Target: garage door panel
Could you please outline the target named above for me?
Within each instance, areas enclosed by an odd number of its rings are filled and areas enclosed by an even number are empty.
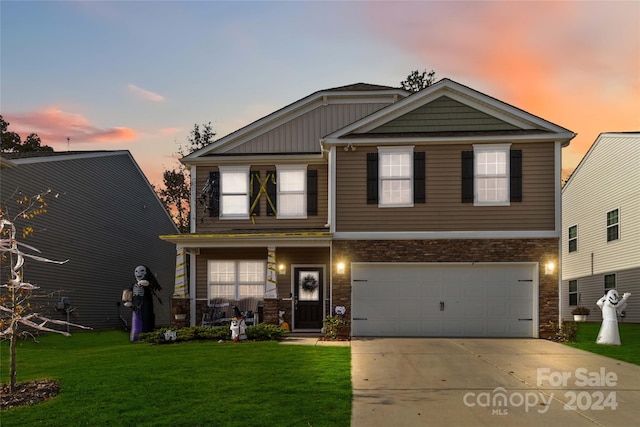
[[[467,265],[445,264],[441,265],[427,264],[354,264],[352,268],[353,334],[357,336],[506,336],[528,337],[535,336],[533,309],[535,267],[531,265]],[[523,321],[518,319],[533,319]]]

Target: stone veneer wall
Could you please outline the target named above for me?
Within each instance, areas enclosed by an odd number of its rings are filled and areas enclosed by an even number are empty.
[[[346,266],[345,274],[339,276],[333,269],[333,306],[342,305],[347,306],[347,318],[350,319],[351,307],[351,278],[350,263],[355,262],[491,262],[539,262],[539,337],[544,338],[556,334],[551,322],[558,323],[559,307],[559,292],[558,288],[559,278],[559,239],[444,239],[442,240],[337,240],[333,242],[333,263],[344,262]],[[550,261],[554,262],[556,268],[553,274],[545,275],[545,264]]]

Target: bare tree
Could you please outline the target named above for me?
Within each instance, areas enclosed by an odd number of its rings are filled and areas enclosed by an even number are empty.
[[[435,80],[435,71],[432,70],[427,73],[426,69],[421,73],[417,70],[412,71],[405,80],[401,81],[401,87],[406,90],[414,93],[432,85]]]
[[[16,227],[13,220],[8,217],[7,208],[0,210],[0,254],[3,264],[8,263],[9,267],[10,277],[5,284],[0,285],[0,339],[10,339],[10,377],[9,392],[14,393],[16,389],[16,343],[19,336],[29,335],[29,329],[38,331],[58,333],[66,336],[70,335],[68,332],[51,328],[52,325],[64,325],[87,329],[91,328],[63,321],[48,318],[34,311],[30,301],[39,287],[23,280],[23,266],[26,258],[37,261],[58,264],[62,264],[68,261],[56,261],[37,255],[40,251],[29,245],[18,241]],[[24,206],[16,217],[27,218],[44,213],[44,195],[40,194],[31,198],[26,197],[17,201]],[[24,237],[30,233],[29,228],[25,227],[22,232]],[[22,331],[23,327],[30,328]]]

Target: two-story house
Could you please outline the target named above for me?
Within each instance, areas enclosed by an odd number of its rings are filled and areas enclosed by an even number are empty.
[[[280,310],[295,331],[319,331],[324,317],[343,305],[352,336],[419,336],[538,337],[551,331],[550,322],[558,322],[560,283],[558,271],[561,227],[560,182],[561,150],[575,135],[570,131],[447,78],[413,95],[399,88],[359,84],[318,91],[275,112],[181,159],[192,172],[192,233],[162,237],[191,253],[191,323],[199,321],[201,311],[215,298],[259,297],[264,303],[264,321],[275,323]]]
[[[616,289],[620,293],[632,292],[622,321],[640,323],[640,132],[623,133],[604,133],[598,136],[563,188],[563,219],[562,310],[562,317],[566,320],[571,319],[571,310],[579,304],[590,309],[589,321],[602,321],[601,311],[595,302],[610,289]]]

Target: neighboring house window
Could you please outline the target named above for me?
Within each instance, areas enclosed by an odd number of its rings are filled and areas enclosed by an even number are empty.
[[[249,167],[220,167],[220,218],[248,218],[249,206]]]
[[[379,199],[379,206],[399,207],[404,206],[413,206],[413,147],[378,147],[379,163],[379,186],[380,190]]]
[[[522,202],[522,150],[510,150],[510,144],[476,144],[473,151],[462,151],[462,187],[461,191],[463,203],[473,203],[478,206],[508,206],[511,202]]]
[[[575,225],[568,228],[568,250],[571,254],[571,252],[576,252],[578,246],[577,225]]]
[[[264,295],[265,271],[265,261],[227,261],[209,260],[208,265],[208,278],[209,300],[216,298],[220,298],[236,300],[249,297],[255,297],[262,299]]]
[[[277,214],[278,218],[307,218],[307,209],[306,205],[307,199],[307,166],[277,166],[277,207],[278,205]]]
[[[578,305],[578,281],[576,280],[569,280],[569,293],[568,291],[569,299],[569,304],[570,306],[574,306]]]
[[[610,289],[616,289],[616,274],[607,274],[605,275],[604,276],[604,291],[605,295]]]
[[[619,211],[620,210],[617,209],[607,212],[607,242],[613,241],[619,239]]]

